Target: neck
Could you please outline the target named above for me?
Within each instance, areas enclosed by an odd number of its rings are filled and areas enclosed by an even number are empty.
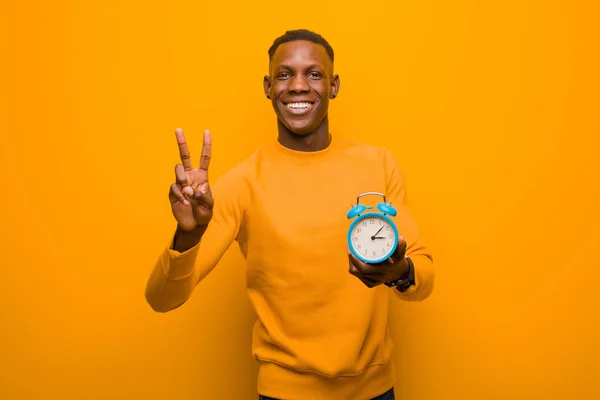
[[[290,149],[297,151],[311,152],[323,150],[328,147],[331,141],[331,135],[328,128],[328,121],[327,115],[317,129],[313,132],[305,134],[296,134],[291,131],[283,124],[278,119],[278,140],[281,145]]]

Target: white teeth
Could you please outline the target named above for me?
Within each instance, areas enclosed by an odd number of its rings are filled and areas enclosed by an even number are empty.
[[[302,103],[298,102],[296,103],[289,103],[288,102],[287,107],[294,109],[305,109],[311,106],[312,105],[311,103],[303,102]]]

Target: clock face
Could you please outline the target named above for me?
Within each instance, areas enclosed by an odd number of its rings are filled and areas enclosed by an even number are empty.
[[[397,243],[397,236],[394,228],[387,220],[380,216],[376,215],[364,217],[354,224],[350,233],[351,247],[355,253],[359,255],[359,258],[366,262],[379,262],[388,258],[393,252]]]

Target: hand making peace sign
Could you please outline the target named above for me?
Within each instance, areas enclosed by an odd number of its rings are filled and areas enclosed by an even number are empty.
[[[199,168],[194,168],[192,164],[184,133],[181,129],[176,129],[175,133],[178,142],[181,164],[177,164],[175,168],[176,183],[172,184],[170,188],[169,197],[173,214],[181,229],[188,231],[194,230],[197,226],[208,224],[212,217],[214,202],[208,181],[208,169],[211,157],[211,136],[208,130],[204,130],[203,146],[201,155]]]

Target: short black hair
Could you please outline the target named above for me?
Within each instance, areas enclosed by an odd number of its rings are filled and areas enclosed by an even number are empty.
[[[281,44],[292,41],[300,40],[304,40],[312,42],[323,46],[327,52],[333,64],[334,58],[334,53],[333,49],[325,38],[319,34],[309,30],[305,29],[298,29],[296,30],[288,30],[282,35],[275,39],[268,51],[269,56],[269,60],[271,60],[276,50]]]

